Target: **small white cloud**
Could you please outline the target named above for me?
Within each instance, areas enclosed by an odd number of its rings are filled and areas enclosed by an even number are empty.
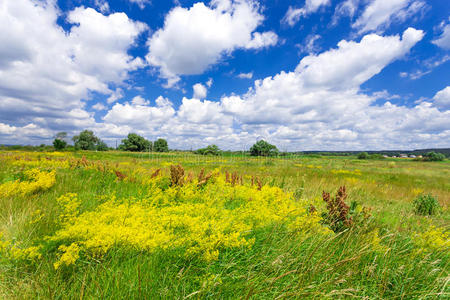
[[[213,83],[213,79],[211,78],[210,77],[206,83],[207,87],[210,88],[211,87]]]
[[[127,0],[130,1],[132,3],[137,4],[140,9],[144,9],[146,5],[150,3],[150,0]]]
[[[237,75],[238,78],[245,79],[252,79],[253,75],[253,72],[250,72],[246,73],[241,73]]]
[[[122,89],[120,88],[116,88],[116,90],[112,92],[110,96],[108,97],[107,102],[109,104],[110,104],[117,101],[118,100],[123,98],[124,94]]]
[[[444,28],[442,34],[436,39],[432,41],[432,43],[444,49],[449,50],[450,50],[450,24],[447,24]]]
[[[95,0],[94,4],[100,11],[100,12],[104,13],[108,13],[110,10],[109,3],[105,0]]]
[[[93,109],[99,111],[105,110],[108,108],[105,105],[99,102],[92,106]]]
[[[207,88],[203,85],[199,83],[193,85],[193,98],[198,99],[202,99],[206,98],[207,92]]]
[[[141,106],[145,105],[149,105],[150,103],[151,102],[144,99],[144,98],[139,95],[137,96],[136,96],[132,99],[131,103],[136,106],[141,105]]]
[[[306,0],[304,7],[300,8],[295,8],[291,6],[289,6],[288,10],[283,18],[281,22],[290,26],[294,26],[300,19],[302,16],[306,16],[317,11],[321,6],[325,6],[329,4],[331,0]]]

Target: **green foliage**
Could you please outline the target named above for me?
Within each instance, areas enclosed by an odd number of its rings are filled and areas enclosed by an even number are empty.
[[[205,148],[198,149],[195,153],[203,155],[216,155],[216,156],[220,154],[221,152],[221,151],[218,146],[213,144],[214,145],[210,145]]]
[[[157,152],[168,152],[169,150],[167,141],[164,139],[160,138],[154,142],[153,146],[153,150]]]
[[[73,137],[72,140],[74,141],[74,145],[76,149],[87,150],[94,150],[103,151],[107,150],[107,146],[104,142],[94,135],[93,131],[88,130],[84,130],[78,135]]]
[[[414,210],[416,214],[423,215],[434,215],[438,210],[440,206],[439,203],[436,198],[429,194],[427,195],[420,195],[416,197],[413,201]]]
[[[276,146],[269,143],[263,140],[261,140],[257,142],[250,148],[250,154],[253,156],[273,156],[278,154],[278,150]]]
[[[57,138],[53,141],[53,145],[56,150],[62,150],[67,147],[67,142],[61,139]]]
[[[128,134],[127,138],[122,140],[122,144],[119,147],[120,150],[128,151],[141,152],[150,151],[152,147],[152,143],[144,138],[144,137],[138,135],[134,133],[129,133],[131,134]]]
[[[427,153],[423,156],[423,160],[426,161],[442,161],[446,158],[445,157],[442,153],[439,153],[432,151]]]
[[[357,157],[359,159],[369,159],[369,154],[366,152],[360,152]]]

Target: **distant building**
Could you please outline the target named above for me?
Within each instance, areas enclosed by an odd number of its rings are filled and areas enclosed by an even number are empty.
[[[407,158],[408,157],[407,154],[400,154],[400,158]]]
[[[422,158],[422,155],[418,155],[417,158]]]
[[[388,158],[390,156],[386,155],[383,155],[384,158]]]
[[[410,158],[416,158],[416,156],[414,155],[409,155]]]
[[[394,155],[394,156],[391,157],[396,158],[398,157]]]

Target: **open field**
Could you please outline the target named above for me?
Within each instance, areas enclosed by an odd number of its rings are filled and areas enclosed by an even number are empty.
[[[419,162],[407,159],[359,160],[354,157],[299,156],[294,158],[208,157],[185,153],[146,154],[123,152],[37,152],[1,151],[0,156],[0,299],[69,299],[242,298],[250,299],[297,298],[412,298],[433,299],[450,297],[450,234],[450,164],[448,160],[443,162]],[[348,226],[327,223],[327,204],[322,198],[322,191],[330,192],[332,197],[340,187],[345,185],[350,219]],[[414,213],[412,200],[420,194],[430,194],[437,198],[441,208],[434,216],[421,216]]]

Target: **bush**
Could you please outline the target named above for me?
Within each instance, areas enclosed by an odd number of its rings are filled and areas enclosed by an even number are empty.
[[[250,148],[250,154],[253,156],[273,156],[278,154],[278,150],[276,146],[269,143],[263,140],[261,140],[256,143]]]
[[[216,155],[216,156],[220,154],[221,152],[221,151],[218,146],[213,144],[214,145],[210,145],[205,148],[197,149],[199,150],[195,151],[196,154],[207,155]]]
[[[433,151],[425,154],[423,158],[424,161],[442,161],[446,158],[445,157],[442,153],[437,153]]]
[[[425,215],[432,215],[436,213],[440,206],[439,203],[436,198],[429,194],[427,195],[420,195],[416,197],[413,201],[414,210],[416,214]]]
[[[369,154],[366,152],[360,152],[357,157],[359,159],[369,159]]]

